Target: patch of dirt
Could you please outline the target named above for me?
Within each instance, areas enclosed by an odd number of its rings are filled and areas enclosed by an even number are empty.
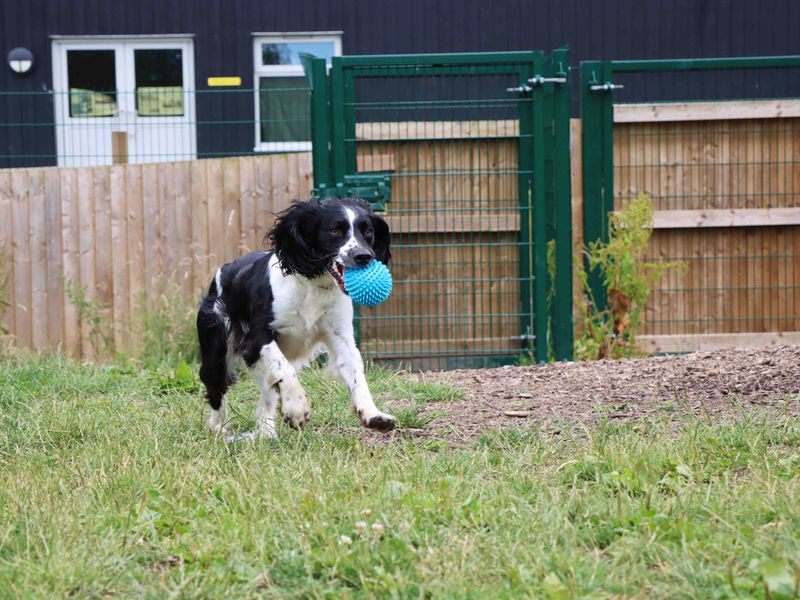
[[[748,415],[800,416],[800,346],[772,346],[763,348],[700,352],[686,355],[565,363],[419,374],[415,377],[449,384],[463,391],[464,399],[454,402],[429,404],[426,410],[440,413],[424,430],[407,431],[406,435],[446,439],[458,443],[472,441],[488,430],[514,427],[541,429],[555,433],[565,430],[580,431],[583,425],[591,426],[603,417],[612,420],[638,420],[650,418],[670,418],[678,422],[691,414],[716,422],[736,420]]]

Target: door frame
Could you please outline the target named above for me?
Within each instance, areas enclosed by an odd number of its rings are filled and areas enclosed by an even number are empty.
[[[171,34],[155,36],[146,35],[128,36],[51,36],[51,51],[54,100],[54,116],[57,166],[65,166],[65,128],[72,124],[69,114],[69,99],[67,61],[67,51],[73,49],[114,50],[117,93],[117,110],[112,118],[102,118],[110,132],[125,131],[127,127],[135,129],[139,118],[136,113],[134,96],[135,90],[135,66],[132,53],[137,49],[181,49],[184,86],[183,90],[185,111],[181,118],[189,129],[187,160],[197,157],[197,146],[195,87],[194,34]],[[79,119],[82,124],[91,124],[90,118]]]

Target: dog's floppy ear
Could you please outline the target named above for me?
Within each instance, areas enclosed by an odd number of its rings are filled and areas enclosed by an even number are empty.
[[[390,246],[390,234],[388,225],[384,219],[372,213],[371,218],[375,235],[373,243],[373,249],[376,258],[384,264],[388,264],[391,259]]]
[[[279,214],[277,220],[267,236],[278,259],[282,270],[284,274],[298,274],[310,278],[317,276],[323,272],[325,267],[324,258],[314,246],[314,234],[320,205],[315,199],[307,202],[296,201],[287,209]]]

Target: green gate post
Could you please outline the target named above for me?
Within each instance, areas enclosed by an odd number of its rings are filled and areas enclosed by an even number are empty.
[[[556,263],[556,274],[554,308],[552,312],[553,348],[556,360],[571,360],[573,356],[573,286],[572,263],[572,212],[570,134],[570,110],[571,98],[569,80],[569,47],[553,50],[551,78],[566,78],[564,84],[554,84],[553,99],[553,193],[555,208],[554,221],[555,225]]]
[[[536,334],[535,303],[532,283],[534,264],[533,231],[533,180],[534,160],[533,111],[530,97],[521,92],[517,107],[519,119],[518,155],[518,188],[520,221],[519,252],[520,313],[522,317],[520,327],[523,344],[530,351],[530,342],[534,338],[534,348],[538,351],[539,343]],[[519,73],[521,81],[520,86],[532,76],[536,57],[531,55],[531,64]]]
[[[613,209],[613,106],[611,89],[599,90],[591,90],[592,86],[598,86],[612,83],[612,66],[610,62],[592,61],[583,61],[581,65],[581,82],[583,183],[584,245],[597,240],[608,241],[608,218]],[[607,303],[607,292],[599,273],[595,270],[587,272],[590,289],[598,310],[605,310]]]
[[[331,96],[331,125],[332,181],[336,186],[343,186],[346,171],[345,130],[345,94],[343,82],[343,72],[342,57],[333,57],[330,74]]]
[[[537,294],[536,316],[537,320],[541,319],[546,325],[547,338],[544,359],[537,352],[537,358],[541,363],[554,357],[555,334],[554,319],[556,300],[554,293],[555,280],[553,279],[548,255],[551,243],[555,244],[556,235],[555,210],[556,203],[554,181],[554,120],[553,115],[554,105],[554,93],[552,56],[547,56],[540,68],[535,70],[534,77],[529,80],[533,93],[533,110],[542,114],[541,144],[535,144],[541,155],[536,163],[543,176],[543,191],[537,192],[544,202],[544,208],[533,215],[535,220],[544,222],[545,232],[545,244],[535,243],[535,250],[539,258],[539,246],[544,247],[545,272],[536,274],[542,288],[546,289],[546,299],[542,305]]]
[[[355,86],[353,69],[345,69],[343,73],[344,133],[345,167],[347,174],[353,174],[357,172],[357,153],[355,127],[356,123],[355,106]]]
[[[545,363],[548,358],[548,336],[549,332],[548,305],[549,279],[547,267],[547,256],[548,184],[546,155],[550,145],[546,141],[546,129],[551,123],[551,111],[548,110],[549,100],[542,85],[535,85],[532,90],[533,132],[533,179],[532,196],[533,244],[534,258],[533,263],[535,319],[534,324],[535,346],[535,356],[538,363]],[[541,52],[534,56],[533,75],[538,75],[544,72],[544,58]]]
[[[314,187],[318,195],[322,195],[322,190],[332,185],[330,175],[331,163],[330,140],[330,123],[329,112],[330,108],[329,93],[329,83],[325,59],[319,58],[303,53],[300,57],[311,92],[311,134],[313,154],[312,161]]]

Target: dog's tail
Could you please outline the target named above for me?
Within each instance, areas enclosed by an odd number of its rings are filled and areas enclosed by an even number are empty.
[[[212,281],[208,294],[202,300],[197,317],[197,328],[201,357],[200,378],[206,388],[206,396],[212,409],[216,410],[220,408],[224,396],[228,388],[233,383],[234,375],[229,371],[228,350],[228,332],[223,317],[214,309],[217,304],[217,293],[216,284]]]

